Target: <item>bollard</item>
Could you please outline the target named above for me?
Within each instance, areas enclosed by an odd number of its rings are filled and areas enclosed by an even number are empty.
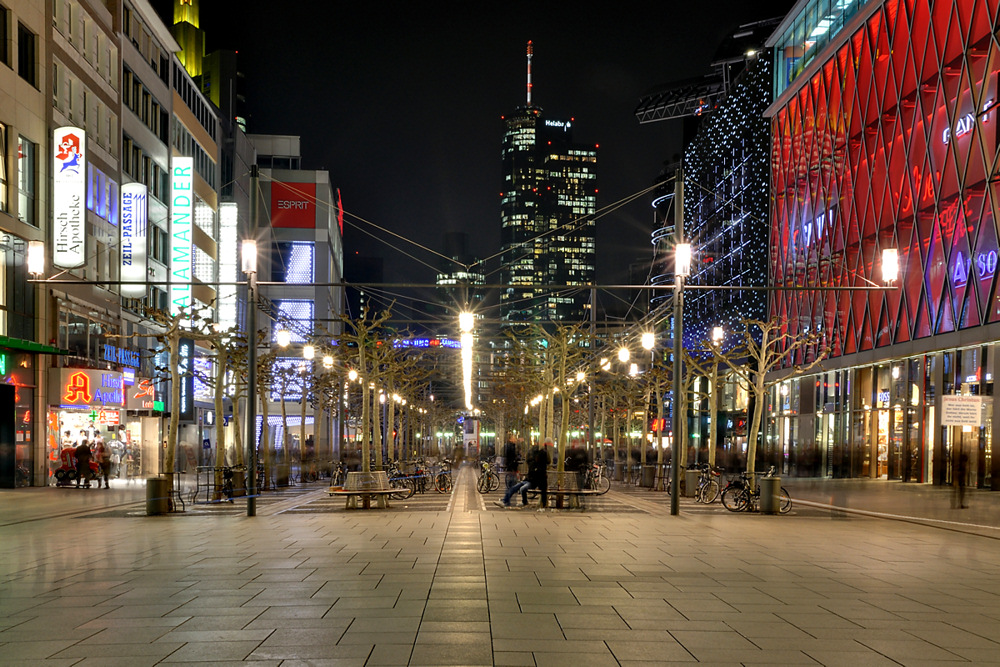
[[[170,482],[169,478],[161,476],[151,477],[146,479],[146,515],[150,515],[166,514],[169,510],[168,500],[170,487]]]
[[[758,480],[760,487],[760,499],[759,508],[761,513],[766,514],[778,514],[780,511],[780,497],[781,477],[763,477]]]
[[[684,493],[685,497],[695,497],[697,493],[697,490],[700,473],[697,469],[688,469],[684,471],[684,480],[685,484]]]

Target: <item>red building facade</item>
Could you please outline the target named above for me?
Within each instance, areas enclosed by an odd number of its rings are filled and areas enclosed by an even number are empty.
[[[846,3],[800,2],[769,42],[780,64],[776,73],[777,102],[768,110],[772,123],[772,221],[769,265],[773,284],[804,289],[772,292],[770,311],[792,333],[819,332],[821,341],[806,357],[828,349],[825,372],[783,384],[772,395],[766,453],[789,474],[899,479],[906,481],[949,483],[964,475],[968,483],[996,489],[1000,484],[1000,458],[992,455],[994,340],[1000,340],[1000,281],[998,277],[1000,182],[998,149],[1000,46],[997,40],[998,0],[886,0],[882,2]],[[953,395],[982,396],[978,424],[956,424],[947,410]],[[885,248],[899,249],[900,276],[893,289],[867,289],[882,286],[880,256]],[[857,4],[836,35],[830,35],[831,12],[845,4]],[[811,49],[818,33],[826,39],[822,49]],[[797,14],[802,30],[794,31]]]

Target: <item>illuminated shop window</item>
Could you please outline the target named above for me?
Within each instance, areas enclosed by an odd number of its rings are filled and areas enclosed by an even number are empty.
[[[275,256],[272,265],[272,281],[293,284],[307,284],[313,282],[315,267],[315,250],[313,242],[278,242],[274,244]]]
[[[274,324],[272,332],[272,342],[276,342],[275,332],[284,326],[291,332],[291,342],[296,343],[304,342],[305,338],[301,333],[313,330],[314,302],[309,300],[289,300],[278,300],[274,302],[279,315],[279,321]]]

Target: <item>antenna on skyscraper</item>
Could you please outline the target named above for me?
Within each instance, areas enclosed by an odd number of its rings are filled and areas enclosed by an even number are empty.
[[[533,52],[532,40],[529,40],[527,44],[527,106],[531,106],[532,83],[531,70],[531,64]]]

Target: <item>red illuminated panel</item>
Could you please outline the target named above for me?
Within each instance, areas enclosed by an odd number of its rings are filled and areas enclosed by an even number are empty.
[[[769,312],[786,318],[792,331],[820,331],[833,357],[1000,321],[999,233],[993,213],[1000,201],[993,162],[997,156],[997,126],[1000,121],[1000,51],[993,36],[998,2],[887,0],[816,72],[772,119],[772,169],[773,197],[770,263],[772,280],[779,285],[871,286],[881,284],[880,249],[898,248],[901,272],[897,290],[840,292],[772,291]],[[814,350],[789,363],[800,363]]]
[[[316,210],[315,183],[285,183],[273,181],[271,191],[271,223],[273,227],[294,228],[315,228]]]

